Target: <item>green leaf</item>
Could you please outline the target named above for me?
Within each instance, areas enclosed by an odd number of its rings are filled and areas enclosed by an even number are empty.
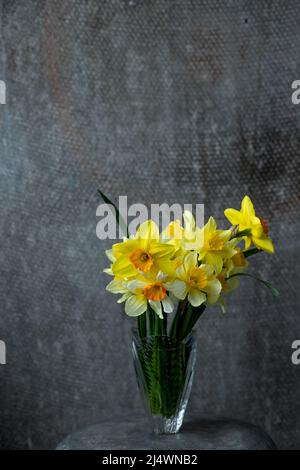
[[[228,279],[239,276],[247,276],[252,278],[261,283],[267,287],[272,291],[273,295],[277,297],[280,295],[278,290],[274,287],[268,282],[261,279],[249,273],[237,273],[232,275],[228,277]]]
[[[105,203],[112,206],[115,209],[116,221],[121,230],[124,235],[126,234],[127,238],[129,237],[128,227],[127,226],[118,209],[114,203],[99,189],[98,188],[98,192]]]
[[[255,254],[262,252],[264,250],[261,250],[257,248],[252,248],[254,249],[250,249],[243,252],[244,257],[246,258]]]

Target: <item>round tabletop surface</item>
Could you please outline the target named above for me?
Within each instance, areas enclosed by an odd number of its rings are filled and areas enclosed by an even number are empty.
[[[179,450],[234,450],[275,449],[275,444],[263,430],[256,426],[235,420],[187,420],[178,434],[172,435],[155,435],[149,431],[149,423],[145,417],[114,418],[102,421],[94,425],[69,435],[57,446],[58,450]]]

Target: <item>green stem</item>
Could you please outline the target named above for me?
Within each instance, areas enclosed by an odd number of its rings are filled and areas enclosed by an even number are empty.
[[[146,313],[143,313],[143,314],[137,317],[138,326],[138,330],[140,338],[142,338],[146,337]]]
[[[180,339],[184,339],[187,335],[189,331],[189,325],[193,309],[192,305],[188,303],[189,304],[186,304],[181,316],[178,328],[178,338]]]
[[[182,301],[179,301],[175,315],[172,322],[169,335],[172,337],[176,338],[178,332],[180,320],[181,315],[187,303],[187,301],[186,299]]]
[[[162,333],[163,335],[167,335],[167,313],[164,312],[164,317],[162,321]]]
[[[151,336],[153,336],[155,332],[155,319],[156,315],[155,313],[149,305],[148,304],[147,316],[148,316],[149,334]]]
[[[231,239],[236,238],[238,238],[251,235],[251,229],[246,229],[241,231],[236,233],[236,234],[231,237]]]
[[[187,334],[191,332],[196,323],[205,310],[206,306],[206,305],[203,304],[198,307],[194,307],[191,314],[190,321],[188,326],[188,330]]]
[[[246,258],[255,254],[262,252],[263,251],[257,248],[252,248],[254,249],[250,249],[243,252],[244,257]]]
[[[206,307],[204,304],[203,304],[198,307],[192,307],[189,303],[189,305],[185,314],[183,323],[181,327],[180,328],[180,332],[179,339],[182,340],[190,333],[198,320],[203,313]]]

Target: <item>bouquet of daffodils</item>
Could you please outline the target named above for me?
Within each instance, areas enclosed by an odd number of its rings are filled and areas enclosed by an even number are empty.
[[[268,226],[265,220],[257,216],[250,198],[246,195],[242,202],[240,211],[230,208],[225,210],[225,215],[231,224],[226,230],[219,229],[213,217],[202,227],[197,227],[191,212],[185,212],[183,216],[184,222],[183,227],[179,220],[172,221],[160,234],[157,225],[151,220],[142,223],[136,232],[113,246],[107,253],[111,266],[104,271],[115,278],[107,285],[107,290],[120,296],[118,302],[125,302],[125,311],[128,316],[137,318],[138,325],[133,336],[133,356],[138,383],[144,397],[156,433],[176,433],[181,427],[192,384],[196,351],[196,345],[192,331],[196,323],[207,307],[219,305],[222,311],[226,310],[226,296],[238,286],[239,276],[249,276],[262,283],[277,294],[276,290],[267,282],[247,272],[249,257],[263,251],[273,253],[274,247],[268,233]]]
[[[270,253],[274,253],[274,246],[269,236],[267,222],[262,218],[257,216],[250,198],[245,195],[240,210],[229,208],[223,213],[232,225],[224,230],[218,228],[214,218],[210,217],[205,226],[197,227],[191,212],[185,212],[183,216],[184,222],[183,227],[179,220],[172,221],[161,234],[156,224],[151,220],[144,222],[133,235],[114,245],[107,253],[111,266],[104,271],[115,278],[107,286],[107,291],[121,296],[117,302],[125,302],[125,311],[128,316],[137,317],[139,337],[166,335],[179,340],[186,338],[205,309],[213,305],[219,305],[224,313],[226,309],[226,296],[238,286],[238,277],[249,276],[269,287],[277,295],[277,291],[269,283],[247,272],[249,265],[248,260],[250,256],[264,251]]]

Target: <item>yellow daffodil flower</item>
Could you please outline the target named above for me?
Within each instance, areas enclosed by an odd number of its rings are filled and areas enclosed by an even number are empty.
[[[236,254],[231,258],[225,260],[223,266],[221,273],[217,275],[217,277],[221,283],[222,289],[220,297],[218,301],[224,314],[226,311],[226,304],[223,295],[231,292],[236,289],[239,285],[239,281],[238,277],[229,277],[236,274],[241,273],[248,267],[248,263],[240,247],[236,247]]]
[[[176,246],[177,251],[179,251],[182,256],[186,251],[190,250],[194,250],[197,243],[199,244],[198,240],[199,240],[198,236],[199,230],[196,226],[194,218],[190,211],[184,211],[183,217],[184,221],[184,228],[178,219],[170,223],[162,233],[162,239]]]
[[[157,226],[153,221],[149,220],[142,224],[137,231],[135,236],[120,243],[115,244],[112,248],[115,259],[111,268],[114,276],[130,278],[140,273],[158,272],[163,268],[165,272],[169,266],[171,270],[170,261],[171,257],[174,255],[175,249],[170,243],[161,243],[159,236],[159,231]]]
[[[177,280],[166,284],[166,286],[175,297],[184,300],[186,297],[192,306],[196,307],[206,302],[210,304],[216,303],[221,291],[221,283],[215,276],[213,267],[205,264],[198,265],[198,254],[195,252],[191,252],[184,257],[183,264],[176,270]]]
[[[173,311],[174,305],[167,293],[167,290],[164,283],[165,277],[160,271],[155,277],[150,276],[139,276],[135,280],[127,281],[114,280],[110,282],[106,288],[109,292],[123,294],[121,298],[117,301],[120,303],[125,301],[125,311],[128,316],[138,316],[144,313],[147,309],[149,304],[150,306],[161,319],[163,318],[163,311],[166,313],[170,313]]]
[[[231,258],[225,259],[223,263],[223,267],[221,273],[223,275],[226,277],[234,273],[242,272],[248,267],[248,263],[240,247],[235,247],[236,252]]]
[[[215,269],[216,273],[220,273],[223,266],[223,260],[230,258],[236,253],[235,246],[239,241],[235,239],[230,240],[231,234],[231,230],[218,230],[216,222],[214,218],[210,217],[207,223],[202,230],[200,237],[202,241],[199,251],[199,259],[203,262],[210,265]]]
[[[222,290],[221,295],[226,294],[238,287],[239,283],[239,279],[236,277],[231,278],[232,275],[243,272],[245,270],[246,266],[247,265],[241,266],[236,266],[232,260],[233,259],[230,259],[225,261],[222,271],[217,275],[217,279],[221,282],[222,288]]]
[[[224,211],[226,217],[232,225],[239,225],[239,232],[249,229],[251,234],[244,236],[245,244],[245,249],[249,249],[251,242],[259,249],[263,250],[269,253],[274,253],[274,246],[268,235],[268,225],[264,219],[256,216],[254,208],[251,199],[247,196],[245,196],[241,204],[241,210],[239,211],[230,207]]]
[[[163,242],[166,242],[174,246],[177,253],[182,247],[182,240],[184,232],[184,230],[179,220],[177,219],[169,224],[161,234],[161,238]]]

